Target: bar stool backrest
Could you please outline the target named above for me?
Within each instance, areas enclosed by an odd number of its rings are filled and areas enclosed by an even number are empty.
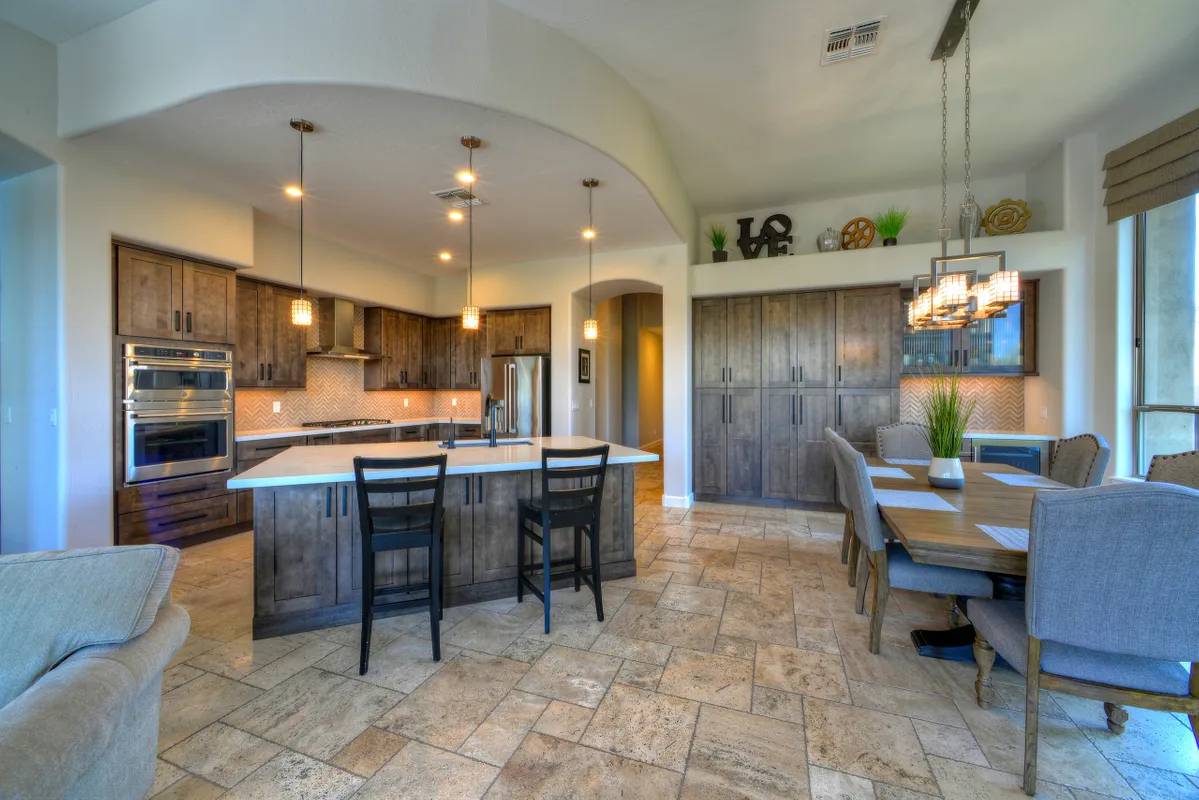
[[[441,530],[447,455],[440,455],[394,459],[355,457],[354,464],[356,487],[361,525],[364,544],[377,534],[385,534],[396,529],[397,511],[403,511],[403,531],[429,533]],[[380,502],[387,495],[393,502]]]
[[[602,496],[609,451],[609,445],[599,447],[567,449],[555,448],[542,448],[542,496],[541,505],[544,515],[551,516],[583,510],[589,511],[598,510]]]

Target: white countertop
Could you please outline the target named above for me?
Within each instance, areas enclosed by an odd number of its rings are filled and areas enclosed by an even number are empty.
[[[419,442],[294,446],[227,481],[228,489],[246,489],[354,481],[353,458],[359,456],[382,458],[400,458],[448,454],[447,475],[474,474],[541,469],[541,448],[580,448],[597,446],[605,442],[581,436],[532,437],[532,445],[512,445],[463,447],[447,450],[439,448],[436,442]],[[610,443],[609,465],[659,461],[657,454]]]
[[[963,437],[967,439],[990,440],[1035,441],[1043,441],[1047,442],[1056,441],[1059,437],[1053,434],[1034,433],[1019,431],[987,430],[968,430]]]
[[[235,432],[235,441],[263,440],[298,436],[319,435],[349,431],[363,431],[434,424],[447,424],[451,421],[450,417],[421,417],[376,424],[332,427],[307,427],[297,426],[262,429],[240,430]],[[480,424],[480,420],[476,418],[455,417],[452,421],[456,424]]]

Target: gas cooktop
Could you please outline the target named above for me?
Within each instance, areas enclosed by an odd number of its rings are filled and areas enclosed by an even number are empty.
[[[360,418],[356,419],[350,419],[306,422],[302,423],[302,427],[325,428],[356,427],[357,426],[390,424],[391,420],[385,419],[379,419]]]

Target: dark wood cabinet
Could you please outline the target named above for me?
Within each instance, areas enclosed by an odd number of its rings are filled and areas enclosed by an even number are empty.
[[[756,497],[761,495],[762,441],[761,390],[756,388],[732,388],[728,396],[728,423],[727,494],[736,497]]]
[[[122,545],[149,543],[174,542],[196,535],[236,525],[239,521],[236,494],[228,491],[225,485],[230,475],[229,471],[157,481],[116,490],[116,543]]]
[[[549,354],[551,345],[551,316],[549,307],[487,311],[486,316],[486,330],[487,354],[492,355],[533,354]]]
[[[549,354],[551,345],[551,328],[550,309],[545,307],[520,310],[521,328],[518,352],[525,354]]]
[[[337,604],[337,559],[329,557],[337,552],[338,521],[343,515],[339,514],[337,484],[329,483],[254,490],[255,616],[270,616],[314,609]],[[288,569],[271,568],[277,564],[288,564]]]
[[[450,318],[450,338],[451,344],[450,365],[450,387],[456,389],[478,389],[480,385],[481,360],[484,354],[482,345],[485,341],[487,327],[483,327],[479,330],[467,330],[462,327],[460,318]],[[489,315],[485,315],[481,322],[481,326],[489,326]]]
[[[761,384],[762,358],[762,298],[755,296],[698,300],[693,303],[694,367],[695,388],[734,387],[756,388]]]
[[[696,389],[693,407],[694,424],[693,433],[693,468],[694,492],[703,495],[725,495],[727,486],[728,436],[727,425],[727,409],[728,399],[726,391],[721,389]]]
[[[807,292],[797,295],[797,343],[796,372],[797,384],[802,388],[833,387],[835,382],[836,340],[836,294],[832,292]]]
[[[798,489],[798,399],[796,390],[781,388],[765,388],[762,394],[763,401],[762,418],[763,427],[762,440],[762,497],[776,499],[795,499]]]
[[[472,476],[471,497],[474,530],[473,581],[477,583],[494,580],[515,578],[516,573],[515,528],[517,501],[531,497],[532,472],[506,472]]]
[[[429,386],[425,355],[426,333],[426,318],[393,309],[380,307],[369,307],[364,310],[364,343],[367,351],[380,354],[380,358],[367,361],[364,366],[364,390],[404,389],[423,389]]]
[[[298,291],[240,278],[237,282],[237,306],[235,382],[238,387],[302,388],[306,385],[307,361],[307,328],[291,324],[291,302],[299,297]]]
[[[710,298],[693,301],[694,388],[700,389],[725,388],[727,381],[727,342],[728,308],[727,298]]]
[[[830,389],[802,389],[797,392],[796,414],[798,437],[795,472],[797,479],[794,498],[799,501],[828,503],[835,499],[834,468],[830,446],[825,437],[825,427],[833,428],[835,393]]]
[[[180,258],[124,246],[116,246],[116,331],[118,335],[219,343],[234,342],[236,319],[236,278],[233,270],[184,260]]]
[[[425,360],[425,370],[428,388],[437,389],[449,389],[452,385],[452,328],[453,318],[428,319],[426,326],[426,339],[424,352]]]
[[[905,330],[902,343],[902,373],[917,375],[946,371],[970,375],[1037,375],[1037,296],[1039,280],[1026,278],[1021,285],[1022,301],[1007,308],[1002,316],[978,321],[960,329],[924,330]],[[911,296],[909,291],[904,298],[904,316]]]
[[[869,455],[874,455],[876,427],[893,423],[898,419],[899,389],[850,389],[838,390],[836,394],[835,429],[856,447]]]
[[[797,319],[798,295],[794,294],[767,295],[762,298],[762,387],[766,388],[795,386],[798,382],[798,336]]]
[[[885,388],[898,386],[902,330],[899,323],[901,307],[898,286],[840,290],[836,292],[836,387],[841,388]]]

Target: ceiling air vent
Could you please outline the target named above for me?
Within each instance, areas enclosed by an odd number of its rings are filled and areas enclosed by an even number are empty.
[[[457,187],[449,189],[431,192],[434,196],[448,203],[453,207],[458,208],[465,208],[468,206],[480,206],[486,203],[483,200],[469,190],[461,187]]]
[[[884,17],[850,26],[827,31],[821,62],[824,66],[871,54],[875,51]]]

